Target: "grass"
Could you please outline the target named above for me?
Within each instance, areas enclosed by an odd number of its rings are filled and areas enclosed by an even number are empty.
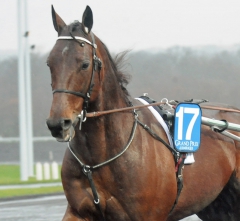
[[[60,179],[60,178],[57,180],[51,180],[53,179],[47,180],[39,181],[34,178],[36,177],[29,177],[29,180],[27,181],[21,181],[20,178],[20,166],[18,165],[0,165],[0,185],[7,185],[18,184],[22,184],[40,183],[58,182],[62,181]],[[61,169],[61,167],[59,165],[59,172]],[[60,176],[60,172],[59,173],[59,178]]]
[[[56,182],[61,182],[60,178],[57,180],[51,180],[53,179],[47,180],[39,181],[34,177],[30,177],[28,181],[21,181],[20,178],[20,169],[19,165],[0,165],[0,186],[3,185],[25,184],[43,183]],[[25,189],[27,188],[20,188],[12,189],[0,190],[0,198],[12,197],[19,196],[29,195],[46,194],[54,193],[63,192],[62,186],[56,186],[52,187],[48,187],[32,188]],[[61,168],[59,165],[59,172]],[[60,171],[59,173],[59,178],[60,176]]]
[[[17,197],[24,196],[37,195],[46,194],[59,193],[63,192],[63,190],[62,186],[58,186],[54,187],[45,187],[24,189],[25,188],[14,189],[0,190],[0,199],[7,198]]]
[[[20,183],[20,171],[19,166],[15,165],[0,165],[0,184],[15,184]]]

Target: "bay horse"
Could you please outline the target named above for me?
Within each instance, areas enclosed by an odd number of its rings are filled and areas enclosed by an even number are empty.
[[[177,204],[173,209],[177,194],[174,152],[167,148],[168,139],[162,127],[146,108],[132,110],[113,113],[87,119],[87,113],[97,111],[112,110],[126,107],[140,105],[139,101],[132,98],[125,87],[128,81],[127,77],[120,70],[102,41],[92,33],[93,21],[92,11],[88,5],[83,14],[81,23],[76,21],[67,26],[52,6],[52,16],[54,27],[58,34],[58,38],[55,45],[51,51],[47,61],[51,74],[53,98],[50,114],[47,120],[47,125],[53,137],[62,142],[69,142],[63,161],[61,174],[63,187],[68,203],[63,221],[99,221],[103,220],[128,221],[175,221],[196,213],[200,218],[206,221],[234,221],[239,220],[240,214],[240,152],[239,143],[214,132],[206,126],[202,126],[201,145],[199,151],[195,153],[195,164],[186,165],[183,171],[184,185]],[[239,114],[220,111],[206,111],[205,115],[217,119],[224,119],[240,124]],[[154,138],[145,130],[147,127],[161,138],[162,142]],[[143,122],[144,127],[140,126],[140,122]]]

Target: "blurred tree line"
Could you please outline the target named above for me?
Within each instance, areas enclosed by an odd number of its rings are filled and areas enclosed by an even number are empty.
[[[159,101],[163,98],[181,100],[193,98],[201,98],[222,103],[226,103],[240,108],[238,89],[240,85],[240,50],[230,51],[219,51],[215,53],[209,53],[206,51],[200,51],[189,48],[175,47],[166,50],[153,53],[145,51],[131,52],[128,53],[124,68],[132,77],[131,81],[127,88],[133,97],[139,96],[146,92],[153,98]],[[14,136],[18,136],[19,127],[18,116],[18,83],[17,60],[16,56],[4,60],[0,62],[0,116],[1,121],[0,136],[5,137]],[[34,136],[51,136],[45,124],[45,120],[48,116],[51,104],[52,95],[50,83],[51,83],[49,70],[46,64],[48,54],[31,53],[32,84],[33,120]]]

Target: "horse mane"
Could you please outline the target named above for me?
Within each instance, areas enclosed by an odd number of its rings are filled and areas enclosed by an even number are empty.
[[[107,55],[118,81],[119,84],[125,95],[126,96],[130,96],[129,92],[126,88],[131,78],[131,75],[127,72],[125,67],[126,65],[126,56],[129,51],[127,50],[119,53],[115,55],[115,56],[113,59],[108,49],[104,43],[102,41],[101,43],[103,44],[104,48],[107,53]]]

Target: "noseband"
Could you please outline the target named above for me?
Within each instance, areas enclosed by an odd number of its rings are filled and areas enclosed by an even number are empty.
[[[97,45],[95,44],[95,40],[94,36],[92,32],[89,34],[91,34],[92,42],[85,38],[77,36],[73,36],[73,35],[70,31],[70,36],[59,36],[57,40],[73,40],[77,42],[80,46],[84,47],[84,42],[92,46],[93,50],[92,51],[93,63],[91,79],[89,87],[86,93],[87,94],[85,94],[81,92],[74,91],[63,89],[56,89],[52,91],[53,95],[55,93],[66,93],[81,97],[84,99],[83,108],[80,115],[79,114],[80,122],[80,126],[83,121],[85,121],[86,117],[87,110],[89,103],[90,98],[94,84],[94,77],[95,71],[100,71],[102,66],[102,62],[101,62],[100,58],[97,57],[96,53]],[[77,40],[81,40],[81,42],[79,41]]]

